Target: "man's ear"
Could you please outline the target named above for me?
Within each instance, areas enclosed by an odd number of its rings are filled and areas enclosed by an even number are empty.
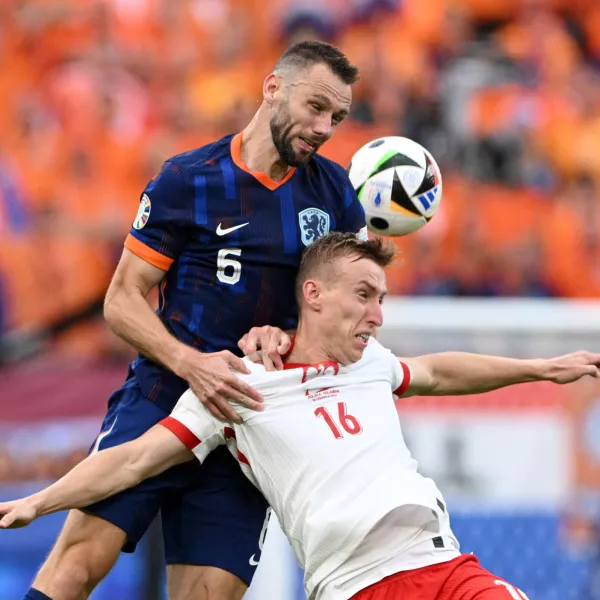
[[[281,77],[275,74],[276,73],[272,73],[266,77],[263,84],[263,98],[267,104],[272,104],[275,98],[275,94],[280,90],[283,84]]]
[[[305,281],[302,287],[304,302],[312,309],[316,311],[320,311],[321,307],[322,283],[316,280],[309,279]]]

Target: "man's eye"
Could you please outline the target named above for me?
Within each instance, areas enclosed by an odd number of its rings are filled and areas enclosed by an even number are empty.
[[[312,103],[310,106],[317,112],[320,112],[321,110],[321,106],[317,104]]]

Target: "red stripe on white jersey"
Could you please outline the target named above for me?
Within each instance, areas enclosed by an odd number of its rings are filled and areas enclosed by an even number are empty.
[[[227,440],[232,439],[236,440],[236,435],[234,429],[230,427],[224,427],[224,435]],[[238,449],[237,451],[238,461],[245,464],[251,468],[250,462],[246,456]]]
[[[188,449],[192,450],[201,443],[201,440],[181,422],[170,416],[169,416],[158,423],[165,427],[177,436],[185,445]]]
[[[409,386],[411,382],[412,375],[409,366],[405,363],[399,360],[399,363],[402,369],[403,377],[402,382],[398,388],[392,393],[397,396],[401,396],[405,393]]]

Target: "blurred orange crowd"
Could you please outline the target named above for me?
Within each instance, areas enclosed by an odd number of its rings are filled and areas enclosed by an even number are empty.
[[[600,3],[588,0],[212,0],[3,0],[0,9],[0,331],[53,322],[101,298],[119,256],[143,187],[167,157],[243,128],[261,102],[261,83],[286,45],[302,39],[321,38],[340,46],[362,71],[355,88],[352,114],[322,151],[345,166],[357,147],[380,135],[406,135],[429,147],[443,169],[444,196],[439,214],[421,232],[396,240],[404,259],[390,272],[389,291],[398,294],[427,294],[598,297],[600,293],[600,70]]]

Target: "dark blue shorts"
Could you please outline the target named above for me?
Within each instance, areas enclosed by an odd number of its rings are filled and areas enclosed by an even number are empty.
[[[225,446],[212,452],[203,464],[193,461],[176,466],[155,477],[144,481],[137,486],[84,509],[88,512],[111,522],[127,534],[127,542],[122,551],[131,553],[160,510],[167,564],[186,564],[218,567],[232,573],[249,584],[260,558],[268,506],[263,496],[246,478]],[[109,399],[108,410],[99,435],[92,448],[106,449],[137,438],[169,414],[145,398],[133,376]]]

